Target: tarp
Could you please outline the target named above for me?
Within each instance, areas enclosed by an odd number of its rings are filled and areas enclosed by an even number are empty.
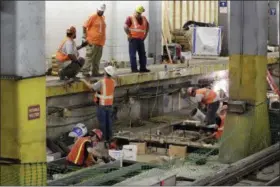
[[[216,56],[220,54],[221,48],[221,28],[219,27],[199,27],[195,26],[192,30],[192,53],[193,55]]]

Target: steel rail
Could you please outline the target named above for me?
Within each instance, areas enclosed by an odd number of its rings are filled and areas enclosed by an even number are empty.
[[[219,185],[226,182],[236,179],[236,177],[241,177],[254,171],[268,164],[269,163],[274,162],[280,159],[280,143],[278,143],[259,152],[245,158],[232,164],[228,167],[225,169],[221,171],[219,171],[211,175],[198,180],[191,184],[193,186],[198,186],[215,185]]]

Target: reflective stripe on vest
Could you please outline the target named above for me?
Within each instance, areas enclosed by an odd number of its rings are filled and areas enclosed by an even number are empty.
[[[114,94],[115,84],[114,80],[110,78],[105,78],[101,80],[101,89],[100,94],[96,93],[95,96],[99,98],[99,105],[105,106],[112,105],[113,103]]]
[[[62,49],[66,41],[71,40],[73,39],[66,37],[62,42],[59,48],[56,53],[56,59],[60,62],[64,62],[70,60],[70,59],[67,54],[63,53]]]
[[[206,104],[210,104],[213,103],[214,99],[217,97],[216,93],[212,90],[204,88],[200,89],[199,88],[196,92],[196,94],[202,94],[203,96],[202,103]]]
[[[129,29],[132,37],[133,38],[145,39],[144,38],[147,31],[147,21],[145,17],[143,15],[142,18],[142,25],[139,24],[135,16],[130,16],[131,21],[132,23]]]
[[[90,142],[90,141],[89,137],[80,137],[82,138],[78,138],[78,139],[75,143],[67,157],[67,160],[75,164],[79,165],[83,165],[85,163],[83,163],[85,159],[84,157],[85,145],[86,142]]]

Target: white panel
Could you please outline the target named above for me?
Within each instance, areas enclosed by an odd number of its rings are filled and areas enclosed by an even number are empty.
[[[82,27],[84,23],[88,18],[92,14],[96,12],[96,8],[100,5],[101,1],[50,1],[46,1],[46,53],[49,58],[55,53],[60,43],[65,36],[65,32],[68,27],[72,25],[77,27],[77,37],[76,41],[78,45],[81,43],[82,35]],[[107,27],[106,31],[106,35],[107,39],[105,45],[103,53],[102,60],[108,60],[114,58],[117,60],[121,60],[128,61],[128,45],[126,37],[123,28],[126,17],[133,14],[135,7],[139,4],[143,5],[147,11],[143,14],[148,18],[149,7],[148,1],[102,1],[107,5],[105,14]],[[80,53],[83,57],[85,54],[85,48]],[[147,47],[147,42],[149,41],[145,41]]]

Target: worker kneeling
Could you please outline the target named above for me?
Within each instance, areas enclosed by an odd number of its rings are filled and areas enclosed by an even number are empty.
[[[197,101],[202,104],[207,106],[207,110],[206,117],[205,121],[206,125],[216,124],[216,113],[219,108],[220,104],[220,100],[219,97],[216,92],[210,89],[206,88],[201,88],[199,89],[191,87],[187,89],[187,95],[193,97],[195,97],[196,101]]]
[[[68,29],[66,34],[67,36],[63,41],[58,50],[56,53],[56,58],[59,71],[59,73],[58,74],[61,80],[65,80],[66,78],[70,79],[71,78],[75,78],[84,64],[85,61],[84,58],[80,57],[79,56],[78,50],[85,46],[82,45],[77,47],[75,42],[74,40],[76,37],[76,28],[72,26]]]
[[[102,138],[102,132],[98,129],[94,129],[87,134],[89,135],[85,137],[81,137],[77,139],[66,159],[69,165],[71,165],[83,167],[87,167],[92,165],[96,163],[98,159],[98,158],[102,158],[101,154],[97,151],[96,150],[95,148]]]

